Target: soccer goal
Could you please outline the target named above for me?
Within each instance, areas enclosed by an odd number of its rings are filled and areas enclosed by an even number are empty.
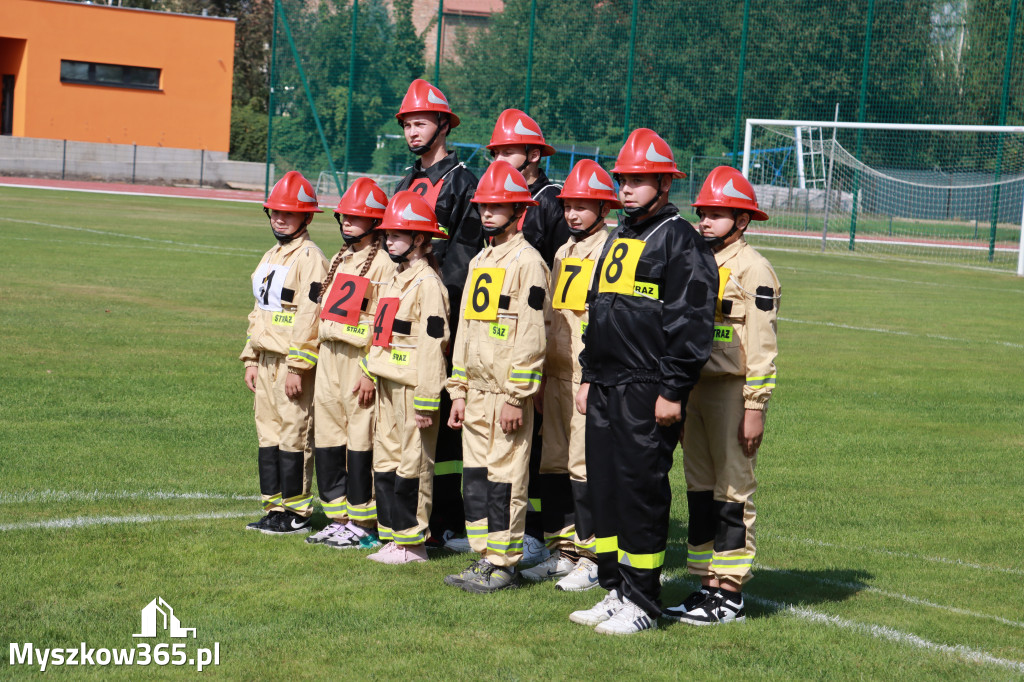
[[[973,126],[750,119],[746,121],[742,172],[753,183],[760,204],[772,218],[766,223],[753,223],[748,230],[753,242],[796,248],[851,251],[928,261],[1011,270],[1024,277],[1024,126]]]

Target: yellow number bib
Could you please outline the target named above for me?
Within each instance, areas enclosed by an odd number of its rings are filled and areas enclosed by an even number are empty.
[[[719,286],[716,304],[716,321],[723,321],[724,318],[722,308],[722,302],[724,298],[724,292],[731,273],[731,268],[719,267]]]
[[[641,240],[620,238],[614,241],[601,269],[598,291],[604,293],[616,293],[630,295],[634,294],[635,275],[637,264],[645,246],[645,242]]]
[[[505,273],[504,268],[475,268],[472,275],[470,291],[463,293],[466,299],[465,312],[465,319],[489,321],[496,320],[499,303],[499,299]]]
[[[587,294],[595,261],[590,259],[568,258],[562,261],[561,266],[552,302],[553,308],[580,311],[585,310]]]

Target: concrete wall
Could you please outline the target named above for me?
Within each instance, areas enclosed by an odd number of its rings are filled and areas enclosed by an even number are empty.
[[[141,183],[199,185],[201,175],[203,186],[232,186],[240,188],[264,188],[265,164],[229,161],[226,152],[83,142],[2,136],[0,140],[0,175],[27,177],[41,177],[119,181],[135,181]]]

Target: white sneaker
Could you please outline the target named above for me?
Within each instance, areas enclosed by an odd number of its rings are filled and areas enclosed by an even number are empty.
[[[544,542],[530,535],[524,535],[523,548],[523,556],[521,562],[522,565],[535,565],[545,560],[550,556],[550,552],[546,547]]]
[[[657,621],[653,619],[641,608],[629,600],[623,600],[623,605],[613,616],[596,627],[595,632],[614,635],[629,635],[652,629],[657,629]]]
[[[559,580],[556,585],[556,589],[562,591],[584,591],[589,590],[599,585],[598,572],[598,568],[596,563],[585,557],[581,557],[572,571]]]
[[[346,524],[342,523],[336,523],[332,521],[329,523],[322,529],[316,533],[305,538],[305,542],[311,544],[319,544],[324,542],[346,528]]]
[[[446,541],[443,548],[460,553],[468,553],[473,551],[469,541],[468,537],[454,537]]]
[[[583,625],[594,626],[598,625],[608,620],[616,614],[624,605],[623,601],[620,599],[618,591],[613,589],[599,602],[593,607],[589,609],[572,612],[569,617],[570,621]]]
[[[575,563],[569,559],[564,557],[560,553],[551,556],[541,563],[529,569],[526,569],[520,572],[521,576],[525,579],[531,582],[538,582],[566,576],[575,568]]]

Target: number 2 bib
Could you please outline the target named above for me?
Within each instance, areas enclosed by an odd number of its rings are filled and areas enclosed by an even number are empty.
[[[369,282],[368,278],[339,273],[335,278],[325,298],[320,317],[324,320],[329,320],[348,325],[358,325],[360,311]]]
[[[618,238],[612,244],[608,256],[605,260],[600,274],[598,292],[616,293],[628,295],[634,295],[635,276],[637,264],[646,244],[643,240]]]
[[[566,258],[562,262],[552,301],[553,308],[580,311],[585,310],[586,300],[592,272],[595,264],[592,259]]]
[[[497,313],[505,272],[505,268],[474,268],[471,281],[471,289],[466,299],[464,317],[468,320],[492,321],[497,319]]]

